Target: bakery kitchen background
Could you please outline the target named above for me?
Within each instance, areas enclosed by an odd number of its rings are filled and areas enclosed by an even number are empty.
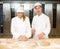
[[[0,0],[0,37],[11,37],[10,28],[11,19],[14,17],[15,17],[16,13],[15,14],[15,9],[19,7],[17,6],[23,6],[25,11],[25,15],[27,15],[28,16],[30,20],[30,25],[32,22],[33,17],[36,13],[34,11],[33,7],[34,3],[38,2],[42,3],[43,10],[43,14],[44,13],[50,17],[51,27],[51,31],[49,35],[50,38],[55,38],[56,36],[56,38],[60,37],[60,1],[59,0],[55,1],[50,0],[52,1],[45,0],[47,1],[42,0],[44,1],[41,0],[41,1],[36,0],[38,1],[34,0],[36,1],[31,0],[33,1],[30,0],[28,1],[23,0],[25,1],[13,1],[15,0],[11,1],[13,0],[7,1],[9,0],[2,0],[4,1]]]

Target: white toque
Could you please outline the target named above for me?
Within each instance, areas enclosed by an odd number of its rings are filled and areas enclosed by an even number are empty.
[[[37,5],[41,6],[43,5],[38,2],[34,4],[34,7],[39,6]]]
[[[22,7],[18,7],[16,10],[16,12],[24,12],[24,8]]]

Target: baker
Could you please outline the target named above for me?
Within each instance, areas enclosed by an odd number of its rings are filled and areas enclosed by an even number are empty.
[[[35,3],[34,8],[37,13],[37,15],[33,17],[32,28],[33,39],[34,38],[39,39],[48,38],[48,36],[50,32],[51,29],[49,17],[43,13],[42,12],[42,3],[41,5],[38,1],[38,3]]]
[[[11,24],[11,33],[13,37],[13,39],[21,40],[25,41],[29,39],[31,36],[31,29],[29,19],[28,17],[24,15],[24,11],[23,7],[19,7],[16,11],[17,17],[16,15],[13,19],[12,17]]]

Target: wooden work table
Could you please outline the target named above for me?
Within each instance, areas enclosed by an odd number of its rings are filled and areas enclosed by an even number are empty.
[[[0,49],[60,49],[60,38],[56,38],[44,39],[38,40],[34,39],[30,39],[27,41],[20,41],[9,38],[0,38]]]

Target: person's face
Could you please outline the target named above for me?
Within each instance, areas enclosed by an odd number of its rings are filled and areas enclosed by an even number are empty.
[[[21,18],[24,14],[23,12],[17,12],[17,16]]]
[[[42,13],[42,7],[38,5],[38,6],[35,7],[35,9],[38,14],[41,13]]]

